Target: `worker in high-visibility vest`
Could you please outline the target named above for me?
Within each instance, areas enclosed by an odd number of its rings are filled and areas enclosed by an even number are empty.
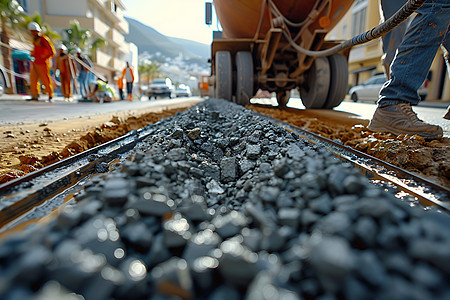
[[[95,81],[91,81],[89,84],[90,92],[87,96],[87,98],[92,100],[94,102],[104,103],[105,102],[110,102],[117,99],[113,88],[108,84],[102,80],[99,79]]]
[[[33,45],[34,47],[31,53],[31,57],[34,57],[30,72],[30,86],[32,98],[28,100],[38,100],[39,94],[39,81],[45,86],[47,94],[49,95],[49,102],[53,97],[53,87],[50,75],[50,59],[55,56],[56,52],[52,43],[48,37],[43,34],[39,25],[35,22],[30,22],[28,25],[28,29],[33,37]]]
[[[129,101],[132,101],[133,99],[132,93],[133,87],[134,78],[133,69],[130,67],[129,62],[126,62],[126,66],[123,70],[122,73],[122,77],[125,78],[126,82],[127,93]]]
[[[75,73],[76,68],[73,60],[69,58],[68,54],[68,50],[66,46],[61,43],[58,47],[58,54],[55,61],[54,72],[58,69],[59,70],[59,74],[61,85],[61,91],[66,101],[72,101],[72,87],[71,80],[75,78],[76,74]]]

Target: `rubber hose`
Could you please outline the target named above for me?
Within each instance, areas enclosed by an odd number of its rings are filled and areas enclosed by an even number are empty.
[[[426,0],[409,0],[405,5],[400,8],[393,16],[384,22],[364,33],[354,37],[353,38],[333,47],[329,49],[318,51],[313,51],[305,49],[296,44],[288,34],[284,30],[283,33],[284,35],[294,49],[303,54],[310,56],[319,57],[328,56],[336,53],[344,49],[358,45],[363,44],[380,37],[384,35],[393,29],[408,18],[414,12],[423,5]]]

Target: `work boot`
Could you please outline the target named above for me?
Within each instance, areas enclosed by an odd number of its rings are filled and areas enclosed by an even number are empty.
[[[389,132],[398,135],[402,134],[417,135],[429,140],[442,138],[443,134],[443,129],[439,126],[426,123],[419,119],[416,114],[412,109],[409,103],[397,103],[399,104],[382,107],[378,107],[375,112],[369,125],[368,128],[374,131]]]
[[[445,119],[450,120],[450,105],[447,109],[447,110],[443,117]]]

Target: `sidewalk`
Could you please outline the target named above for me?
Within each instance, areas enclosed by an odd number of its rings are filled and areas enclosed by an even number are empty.
[[[439,108],[447,108],[450,104],[450,102],[446,101],[438,100],[425,100],[427,101],[423,101],[419,102],[418,106],[426,107]]]

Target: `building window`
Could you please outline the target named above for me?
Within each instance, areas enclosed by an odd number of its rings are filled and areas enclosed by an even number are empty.
[[[28,9],[28,5],[27,0],[18,0],[18,2],[24,10],[24,11],[28,13],[29,12]]]
[[[115,2],[115,0],[111,0],[111,6],[110,4],[111,10],[112,12],[116,13],[117,11],[117,6]]]
[[[352,26],[351,30],[352,36],[355,36],[360,34],[366,31],[366,18],[368,2],[367,0],[357,0],[352,10]]]

